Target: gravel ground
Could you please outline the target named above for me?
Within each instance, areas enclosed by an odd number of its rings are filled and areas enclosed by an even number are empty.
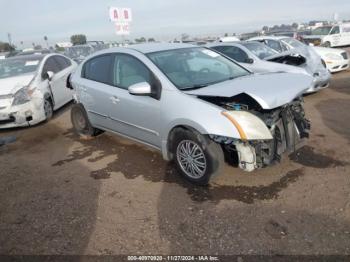
[[[330,88],[305,97],[307,113],[312,122],[312,130],[309,144],[290,157],[285,156],[280,164],[251,173],[245,173],[236,168],[225,166],[225,174],[214,179],[209,187],[195,187],[183,181],[178,175],[171,164],[163,161],[159,153],[111,134],[104,134],[94,140],[82,140],[73,134],[69,116],[69,105],[57,113],[52,121],[34,127],[4,131],[0,135],[17,135],[17,142],[0,148],[0,254],[225,254],[350,254],[350,146],[350,71],[335,74]]]

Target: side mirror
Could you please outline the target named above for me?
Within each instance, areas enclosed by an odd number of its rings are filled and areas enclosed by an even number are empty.
[[[54,75],[55,74],[51,71],[47,71],[47,72],[43,74],[43,79],[51,81]]]
[[[152,95],[152,92],[150,84],[146,82],[141,82],[130,86],[128,89],[128,90],[131,95],[144,96],[148,96]]]
[[[253,64],[254,62],[255,61],[251,58],[247,58],[247,60],[246,58],[244,62],[246,63]]]

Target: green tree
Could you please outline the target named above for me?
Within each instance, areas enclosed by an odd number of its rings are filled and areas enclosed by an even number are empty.
[[[44,36],[44,41],[46,42],[47,48],[49,48],[48,39],[48,37],[46,36]]]
[[[87,40],[86,36],[82,34],[75,34],[77,35],[72,35],[70,39],[71,39],[71,43],[74,45],[79,45],[86,44]]]
[[[62,52],[66,50],[62,47],[61,47],[56,44],[55,47],[55,48],[57,52]]]
[[[190,37],[188,34],[184,33],[181,35],[181,40],[184,41],[189,39]]]
[[[154,38],[150,38],[149,37],[148,42],[155,42],[155,39]]]
[[[299,24],[295,22],[292,24],[292,28],[297,29],[299,25],[297,25]]]
[[[14,46],[13,46],[8,43],[0,42],[0,52],[8,52],[13,51],[15,50]]]
[[[225,32],[224,37],[228,37],[228,33],[226,33]]]
[[[138,43],[145,43],[147,41],[145,37],[143,37],[135,39],[135,42]]]

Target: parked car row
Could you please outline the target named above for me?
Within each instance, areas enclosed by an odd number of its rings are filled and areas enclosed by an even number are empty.
[[[319,27],[315,29],[311,32],[311,35],[304,36],[303,38],[306,43],[310,43],[314,45],[321,45],[325,47],[332,47],[345,46],[350,45],[350,23],[344,23],[342,24],[332,25]]]

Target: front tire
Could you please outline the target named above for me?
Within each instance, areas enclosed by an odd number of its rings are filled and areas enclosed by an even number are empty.
[[[208,138],[194,131],[180,129],[176,132],[172,149],[176,166],[180,173],[184,178],[192,183],[199,185],[207,185],[209,182],[211,177],[220,173],[223,165],[224,165],[224,155],[221,146]]]
[[[77,134],[81,136],[88,137],[93,137],[103,133],[103,131],[92,126],[89,120],[86,112],[84,108],[81,104],[74,104],[71,109],[71,121],[74,129]]]
[[[49,121],[53,116],[53,105],[51,99],[47,98],[44,101],[44,109],[45,117],[45,121]]]

